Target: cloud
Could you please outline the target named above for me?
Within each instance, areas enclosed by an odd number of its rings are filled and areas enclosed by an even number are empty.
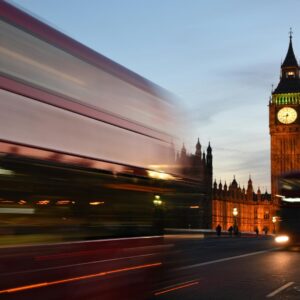
[[[230,95],[224,95],[217,98],[213,98],[208,96],[207,99],[210,99],[206,103],[200,102],[195,105],[187,111],[187,119],[191,122],[195,122],[198,124],[206,124],[211,121],[217,115],[223,112],[245,105],[245,103],[241,100],[239,96],[232,94]]]
[[[204,82],[198,97],[194,96],[189,109],[187,112],[187,119],[198,124],[206,124],[212,121],[213,118],[219,114],[231,110],[235,110],[244,106],[254,105],[258,105],[266,107],[268,103],[268,98],[271,92],[271,82],[275,83],[274,87],[276,87],[278,80],[274,74],[278,74],[278,69],[273,62],[259,64],[245,65],[243,67],[227,69],[226,72],[219,72],[215,80],[215,88],[212,92],[211,88],[208,89]],[[261,107],[262,111],[265,108]]]
[[[263,91],[271,91],[271,84],[277,85],[279,80],[278,76],[280,73],[280,66],[277,62],[270,62],[257,63],[253,64],[249,64],[233,68],[226,69],[226,74],[223,72],[220,73],[221,76],[226,76],[227,80],[234,80],[235,87],[239,83],[250,88],[254,88],[256,91],[263,88]]]

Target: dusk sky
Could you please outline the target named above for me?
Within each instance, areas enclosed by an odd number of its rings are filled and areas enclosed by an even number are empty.
[[[286,54],[289,40],[289,27],[293,28],[293,45],[297,59],[300,54],[300,29],[299,22],[300,0],[273,1],[269,0],[236,1],[232,0],[220,1],[182,0],[87,0],[15,0],[11,2],[26,10],[57,29],[124,66],[165,88],[178,96],[191,122],[189,130],[185,136],[179,137],[185,144],[188,152],[194,152],[197,137],[206,149],[209,140],[213,148],[214,164],[214,179],[231,182],[234,174],[241,186],[246,186],[250,173],[255,187],[270,191],[270,156],[268,121],[268,104],[272,84],[277,85],[280,73],[280,65]]]

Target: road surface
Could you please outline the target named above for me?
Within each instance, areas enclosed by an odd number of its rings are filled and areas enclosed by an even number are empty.
[[[157,237],[141,239],[137,238],[108,241],[98,241],[4,248],[0,248],[0,299],[151,299],[198,299],[300,299],[300,252],[298,248],[287,250],[280,249],[275,245],[270,237],[238,237],[205,238],[195,235],[178,235],[176,236],[167,236],[163,239]]]

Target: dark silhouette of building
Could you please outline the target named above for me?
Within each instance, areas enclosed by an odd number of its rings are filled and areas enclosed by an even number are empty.
[[[281,66],[281,73],[280,80],[276,89],[272,91],[269,103],[269,122],[271,141],[271,188],[272,198],[275,203],[278,203],[279,197],[275,195],[280,194],[278,179],[284,174],[300,170],[300,89],[299,66],[293,50],[292,39],[292,32],[290,32],[288,52]]]
[[[202,151],[202,147],[198,138],[196,146],[195,154],[188,154],[186,150],[185,145],[183,145],[181,151],[177,155],[176,160],[176,164],[180,166],[182,174],[187,177],[193,178],[203,183],[208,184],[211,188],[212,184],[212,178],[213,168],[212,161],[213,163],[212,149],[209,142],[208,148],[207,146],[206,152]]]
[[[176,160],[176,164],[181,170],[180,172],[185,178],[195,180],[200,188],[200,193],[198,197],[197,205],[191,205],[189,208],[189,214],[195,216],[188,219],[197,219],[197,222],[192,221],[187,224],[188,227],[201,228],[211,228],[212,222],[212,197],[213,163],[212,146],[211,148],[210,142],[206,150],[202,150],[202,147],[198,138],[195,148],[196,148],[194,154],[189,154],[183,144],[181,151],[177,153]]]

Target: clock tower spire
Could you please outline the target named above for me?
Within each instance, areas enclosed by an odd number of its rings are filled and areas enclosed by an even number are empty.
[[[299,66],[293,49],[292,40],[292,32],[290,29],[289,38],[289,47],[285,58],[281,66],[281,73],[280,80],[277,87],[272,93],[269,104],[269,122],[271,141],[271,181],[272,197],[275,202],[279,199],[276,195],[280,194],[278,180],[281,175],[291,172],[300,170],[300,89]]]
[[[290,30],[290,38],[288,50],[285,58],[281,66],[281,72],[280,81],[277,87],[274,91],[273,94],[279,94],[296,92],[300,92],[299,66],[297,62],[297,60],[294,53],[292,42],[292,33]]]

